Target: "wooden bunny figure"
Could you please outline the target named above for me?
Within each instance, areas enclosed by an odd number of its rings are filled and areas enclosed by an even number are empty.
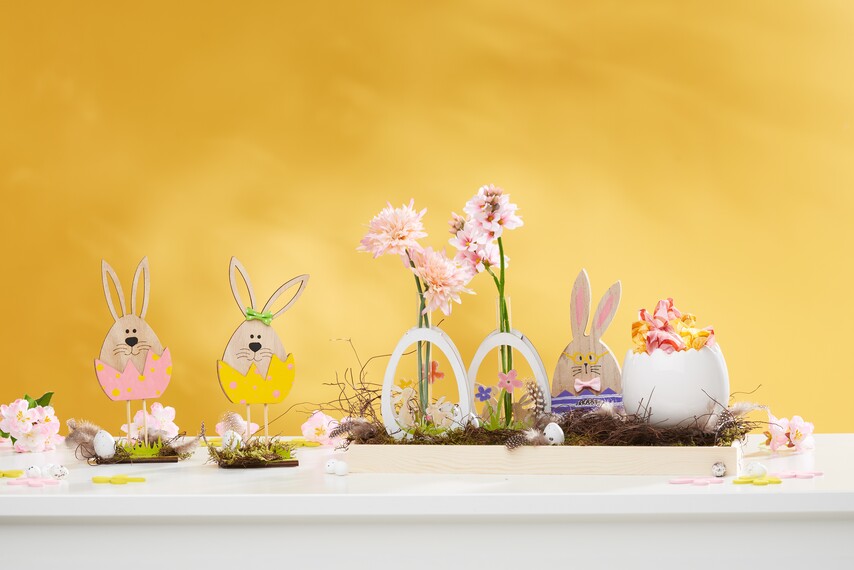
[[[288,281],[276,290],[260,311],[257,308],[252,286],[245,268],[236,258],[232,257],[229,267],[229,279],[232,293],[241,313],[243,320],[232,335],[218,364],[218,375],[222,390],[231,402],[246,405],[247,413],[246,423],[250,424],[250,404],[264,404],[265,434],[268,434],[267,419],[267,404],[282,402],[291,389],[295,375],[294,356],[287,353],[275,329],[271,326],[273,321],[293,306],[304,290],[310,275],[300,275]],[[280,309],[273,313],[272,306],[286,290],[298,285],[298,289],[292,298]],[[249,304],[244,302],[237,287],[237,274],[244,281],[249,297]]]
[[[552,410],[556,412],[567,411],[578,405],[588,407],[591,403],[584,400],[596,400],[621,404],[621,371],[616,358],[608,346],[600,339],[611,322],[618,308],[621,294],[621,285],[619,280],[609,288],[599,302],[590,327],[590,335],[586,332],[588,324],[591,304],[590,283],[586,272],[583,268],[575,280],[570,304],[572,339],[559,357],[552,383]]]

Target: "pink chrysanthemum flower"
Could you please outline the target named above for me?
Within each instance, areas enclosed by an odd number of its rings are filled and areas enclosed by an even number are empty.
[[[425,285],[424,298],[426,305],[423,315],[439,308],[446,315],[451,314],[451,302],[461,303],[460,294],[474,292],[466,288],[471,276],[458,262],[447,257],[445,251],[435,251],[430,247],[420,251],[410,252],[415,266],[412,270],[415,274]]]
[[[411,252],[422,249],[417,240],[427,236],[423,226],[422,219],[426,212],[426,208],[417,213],[414,207],[414,199],[411,199],[409,205],[403,205],[399,208],[394,208],[390,203],[369,222],[369,230],[356,250],[371,253],[374,258],[387,254],[404,255],[407,251]]]

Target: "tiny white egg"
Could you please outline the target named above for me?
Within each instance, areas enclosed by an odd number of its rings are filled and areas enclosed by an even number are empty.
[[[726,465],[722,462],[715,462],[712,467],[712,475],[718,478],[726,476]]]
[[[758,462],[752,462],[746,465],[745,471],[745,475],[756,478],[763,477],[767,474],[767,468],[762,464]]]
[[[476,414],[472,413],[469,418],[469,423],[472,427],[477,428],[481,427],[481,420]]]
[[[46,475],[58,480],[62,480],[66,478],[69,474],[69,470],[63,465],[51,465],[50,468],[44,471]]]
[[[111,434],[105,430],[101,430],[94,435],[93,446],[96,456],[106,459],[112,458],[115,454],[115,440]]]
[[[544,435],[550,446],[551,445],[560,445],[564,443],[565,437],[563,430],[557,423],[551,422],[544,428]]]
[[[334,467],[334,471],[335,475],[340,476],[344,476],[349,473],[349,469],[347,463],[343,461],[337,461]]]
[[[42,478],[42,471],[40,467],[36,466],[29,466],[25,471],[26,477],[31,478]]]
[[[242,436],[238,433],[232,430],[227,430],[222,436],[222,448],[225,449],[235,450],[240,446],[243,440]]]
[[[338,462],[338,461],[334,459],[329,459],[325,464],[324,468],[326,473],[329,474],[334,474],[336,470],[336,466]]]

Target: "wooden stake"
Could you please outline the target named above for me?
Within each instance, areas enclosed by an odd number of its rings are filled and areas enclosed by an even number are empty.
[[[131,443],[130,432],[131,434],[131,404],[130,400],[126,401],[127,425],[127,438],[126,436],[128,447]]]
[[[248,440],[251,436],[251,423],[250,406],[248,403],[246,406],[246,438],[247,442]]]
[[[264,434],[268,444],[269,444],[269,440],[268,417],[268,404],[263,404],[264,426]]]
[[[145,446],[148,447],[148,431],[147,412],[146,399],[142,399],[143,418],[143,422],[144,438]]]

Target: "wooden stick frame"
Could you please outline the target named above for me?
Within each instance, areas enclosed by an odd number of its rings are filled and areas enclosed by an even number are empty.
[[[386,368],[381,395],[381,413],[384,425],[391,436],[397,439],[401,439],[409,435],[398,423],[395,417],[391,391],[395,384],[396,372],[403,354],[408,347],[418,342],[428,342],[443,352],[448,359],[457,384],[459,400],[460,413],[464,423],[470,418],[472,411],[473,389],[469,385],[468,379],[463,361],[457,348],[447,334],[437,327],[414,327],[405,332],[392,353]]]
[[[544,412],[551,412],[551,390],[549,380],[542,361],[536,349],[527,337],[517,330],[513,329],[507,333],[496,330],[492,331],[481,343],[477,350],[469,368],[467,376],[470,394],[474,395],[477,376],[479,369],[489,352],[502,346],[508,346],[514,349],[524,357],[532,368],[535,380],[543,393],[544,401]]]

